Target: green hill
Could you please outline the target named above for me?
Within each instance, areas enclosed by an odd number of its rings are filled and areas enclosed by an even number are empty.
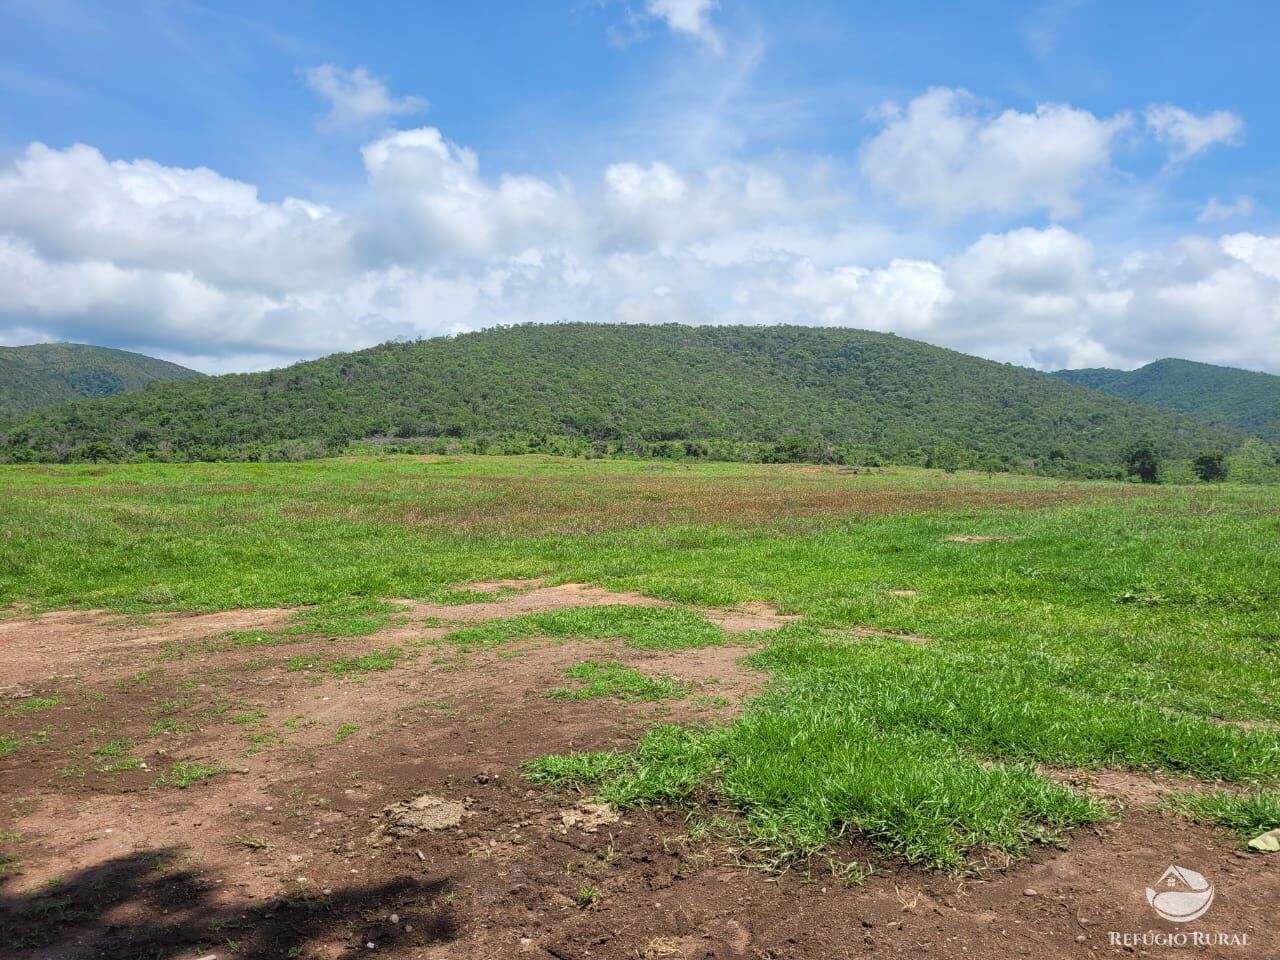
[[[0,436],[0,453],[13,460],[145,455],[171,459],[230,459],[317,455],[344,449],[349,442],[381,438],[400,449],[588,453],[906,462],[984,466],[1006,465],[1085,473],[1113,469],[1124,446],[1147,434],[1170,456],[1187,457],[1208,448],[1234,449],[1242,437],[1175,413],[1139,406],[1039,374],[886,334],[846,329],[564,323],[505,327],[453,337],[384,345],[266,372],[153,384],[144,391],[42,411]]]
[[[168,362],[126,351],[74,343],[53,343],[14,347],[0,347],[0,420],[12,420],[46,407],[81,399],[102,397],[141,389],[151,382],[185,380],[201,377],[200,373]]]
[[[1058,371],[1052,375],[1065,381],[1085,386],[1133,401],[1178,411],[1216,424],[1236,428],[1274,443],[1280,443],[1280,376],[1177,359],[1162,359],[1132,371],[1101,368]]]

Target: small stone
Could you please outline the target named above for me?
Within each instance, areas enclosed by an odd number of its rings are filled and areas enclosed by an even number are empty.
[[[394,913],[390,915],[390,922],[393,924],[399,924],[399,915]]]
[[[1025,888],[1023,891],[1023,895],[1029,897],[1034,897],[1039,895],[1038,891],[1033,888]]]
[[[375,949],[376,945],[374,942],[371,941],[366,943],[366,948],[370,950]]]
[[[1083,943],[1087,942],[1088,938],[1086,935],[1082,934],[1075,937],[1075,941],[1078,943]]]

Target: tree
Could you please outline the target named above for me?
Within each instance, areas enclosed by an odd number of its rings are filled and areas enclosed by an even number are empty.
[[[1126,452],[1124,460],[1124,465],[1129,476],[1136,476],[1142,483],[1160,483],[1161,457],[1153,441],[1149,438],[1144,437],[1130,446]]]
[[[1201,481],[1210,482],[1226,480],[1227,475],[1226,456],[1220,451],[1210,451],[1198,455],[1193,461],[1193,470]]]

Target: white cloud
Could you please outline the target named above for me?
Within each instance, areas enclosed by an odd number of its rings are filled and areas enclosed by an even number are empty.
[[[748,165],[717,165],[692,177],[684,177],[663,162],[644,167],[632,162],[609,165],[603,175],[602,217],[598,242],[605,247],[663,247],[726,235],[763,223],[793,219],[804,207],[793,197],[785,181],[774,172]]]
[[[1103,119],[1087,111],[1060,104],[1040,104],[1033,113],[1006,110],[997,114],[983,109],[976,99],[963,90],[932,88],[902,108],[889,103],[879,111],[884,128],[866,144],[862,152],[861,169],[871,184],[902,204],[948,219],[978,213],[1016,214],[1045,209],[1056,218],[1074,216],[1079,210],[1078,194],[1094,178],[1108,171],[1115,136],[1129,125],[1131,119],[1125,114]]]
[[[1218,143],[1237,147],[1243,140],[1245,126],[1242,118],[1231,112],[1220,110],[1201,116],[1197,116],[1182,108],[1169,104],[1156,104],[1148,107],[1145,116],[1147,126],[1157,139],[1174,148],[1174,160],[1182,160],[1195,155]]]
[[[408,260],[432,259],[447,256],[487,257],[508,254],[551,240],[568,241],[578,233],[580,215],[571,188],[532,177],[503,175],[495,186],[482,179],[476,154],[449,141],[434,127],[392,133],[365,146],[361,152],[374,196],[373,206],[365,212],[361,233],[363,246],[377,255]]]
[[[161,165],[149,160],[109,161],[96,149],[81,144],[57,151],[37,142],[18,155],[9,167],[0,169],[0,233],[20,238],[38,254],[51,261],[91,260],[129,268],[148,268],[187,273],[218,286],[281,292],[318,281],[349,265],[342,217],[325,206],[289,197],[279,204],[262,202],[254,186],[226,178],[207,168],[186,169]]]
[[[329,112],[321,123],[325,129],[358,128],[376,120],[381,120],[398,115],[418,113],[426,109],[428,103],[420,97],[408,96],[396,99],[391,96],[385,80],[371,76],[363,66],[348,71],[333,64],[325,64],[306,69],[304,76],[308,87],[329,103]]]
[[[1238,195],[1234,201],[1224,202],[1215,197],[1210,200],[1201,211],[1197,217],[1199,223],[1219,222],[1237,218],[1250,216],[1254,211],[1256,207],[1254,198],[1248,195]]]
[[[823,270],[807,259],[795,265],[788,291],[806,310],[801,314],[807,322],[830,326],[844,326],[920,335],[932,329],[953,295],[944,270],[933,262],[896,259],[880,269],[845,265]]]
[[[206,169],[181,169],[146,160],[110,161],[88,146],[54,149],[35,143],[0,169],[0,340],[69,338],[147,350],[214,370],[270,365],[403,336],[434,335],[517,321],[596,320],[823,324],[893,331],[996,359],[1040,366],[1133,365],[1168,354],[1280,371],[1280,237],[1251,232],[1188,240],[1122,257],[1098,251],[1087,237],[1062,227],[993,230],[949,256],[937,254],[937,238],[909,235],[872,220],[805,165],[724,163],[695,168],[624,159],[579,182],[515,174],[486,175],[477,156],[431,127],[385,134],[363,147],[367,184],[342,211],[299,199],[265,202],[255,187]],[[944,127],[959,116],[950,150],[966,189],[994,191],[972,172],[979,158],[1006,157],[990,141],[1031,137],[1041,123],[1075,125],[1092,134],[1114,121],[1057,116],[1064,108],[985,118],[943,103]],[[1068,203],[1073,191],[1023,171],[1019,202]],[[983,203],[1012,202],[1002,193],[987,193]],[[894,121],[910,125],[914,104]]]
[[[723,41],[711,23],[711,15],[719,6],[718,0],[646,0],[645,11],[650,16],[663,20],[670,30],[695,38],[717,53],[723,53]]]

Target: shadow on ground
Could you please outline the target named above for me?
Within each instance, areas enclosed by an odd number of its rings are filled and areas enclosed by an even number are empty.
[[[318,952],[335,959],[367,954],[367,946],[426,945],[454,940],[458,931],[446,893],[450,882],[402,877],[375,886],[311,891],[301,884],[296,895],[265,900],[230,901],[220,884],[173,865],[181,863],[183,850],[168,848],[142,851],[101,863],[32,892],[13,892],[15,878],[0,878],[0,925],[10,946],[33,958],[131,957],[166,958],[230,953],[238,959],[303,957]]]

